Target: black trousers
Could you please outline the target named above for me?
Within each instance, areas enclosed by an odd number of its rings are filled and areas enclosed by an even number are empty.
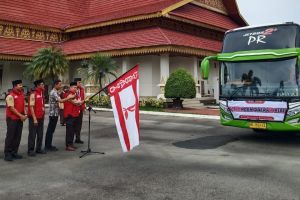
[[[43,135],[44,119],[39,119],[37,120],[38,122],[37,126],[34,125],[34,122],[32,117],[30,117],[29,120],[29,127],[28,144],[28,152],[30,151],[34,151],[35,147],[35,143],[36,145],[36,151],[40,151],[42,148]]]
[[[58,120],[58,116],[49,116],[49,121],[45,137],[45,148],[51,148],[52,146],[53,135],[55,131]]]
[[[60,109],[59,111],[60,117],[60,124],[65,124],[64,111],[64,109]]]
[[[7,154],[14,153],[18,153],[18,151],[21,139],[23,126],[23,122],[20,120],[13,120],[9,118],[6,119],[7,125],[7,131],[6,135],[4,153]]]
[[[80,140],[81,138],[82,120],[83,122],[83,111],[81,111],[79,116],[78,119],[78,123],[75,124],[75,132],[76,140]]]
[[[79,117],[75,117],[69,116],[66,118],[65,117],[66,123],[66,146],[74,145],[73,144],[75,132],[75,127],[79,122]]]

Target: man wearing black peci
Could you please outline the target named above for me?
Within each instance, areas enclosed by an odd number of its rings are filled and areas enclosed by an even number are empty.
[[[20,144],[22,133],[23,123],[27,118],[27,116],[25,112],[25,97],[23,93],[23,91],[22,80],[14,80],[16,81],[12,81],[13,88],[6,98],[6,113],[7,131],[6,135],[5,144],[4,155],[5,153],[4,160],[7,161],[12,161],[15,159],[22,159],[22,156],[18,154],[18,149]]]
[[[77,94],[77,83],[75,82],[71,82],[69,92],[70,93],[66,94],[65,98],[70,98],[71,94],[72,96],[76,95],[75,98],[64,102],[64,117],[66,121],[66,150],[69,151],[75,151],[76,149],[73,144],[74,140],[74,135],[76,132],[75,126],[79,123],[80,108],[84,101],[80,100],[80,98]]]
[[[44,94],[44,81],[42,80],[38,80],[34,81],[35,88],[31,92],[29,99],[28,109],[29,123],[28,147],[28,156],[35,156],[37,152],[37,154],[43,154],[47,153],[42,149],[43,134],[44,120],[45,111]]]

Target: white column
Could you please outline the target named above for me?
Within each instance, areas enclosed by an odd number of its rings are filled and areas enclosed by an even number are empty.
[[[198,59],[197,57],[193,57],[193,75],[195,82],[196,86],[195,84],[196,88],[196,98],[201,98],[200,88],[200,84],[198,83],[199,79],[199,75],[198,70],[199,66],[198,63]]]
[[[129,57],[123,57],[122,62],[122,74],[128,71],[129,69]]]
[[[198,83],[198,78],[199,80],[198,75],[198,61],[197,57],[193,57],[193,75],[196,83]]]
[[[160,55],[160,84],[157,85],[160,87],[160,94],[156,97],[159,98],[165,98],[164,95],[164,90],[165,84],[169,76],[169,54],[164,54]]]
[[[167,80],[167,79],[169,76],[169,54],[162,54],[160,57],[160,83],[161,83],[165,84]]]

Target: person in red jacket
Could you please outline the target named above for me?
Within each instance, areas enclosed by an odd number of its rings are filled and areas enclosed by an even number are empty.
[[[29,125],[28,146],[28,156],[35,156],[37,152],[39,154],[43,154],[47,153],[42,149],[43,134],[44,120],[45,111],[44,96],[44,84],[43,80],[36,80],[34,83],[35,87],[33,91],[31,92],[29,100],[28,113],[29,121]]]
[[[66,150],[69,151],[75,151],[76,148],[74,147],[73,143],[74,139],[74,135],[76,131],[75,127],[79,122],[79,118],[80,114],[81,106],[84,102],[84,100],[81,100],[79,96],[77,94],[77,83],[75,82],[71,82],[70,85],[69,93],[63,98],[65,98],[69,99],[68,101],[64,102],[64,116],[66,123]],[[74,99],[71,99],[70,98],[74,95],[76,95]]]
[[[83,116],[85,109],[86,109],[85,104],[82,104],[80,108],[80,113],[79,117],[78,122],[75,127],[75,137],[76,135],[75,143],[81,144],[85,143],[81,140],[81,132],[82,126]],[[85,90],[83,86],[82,85],[81,78],[74,78],[74,82],[78,83],[77,84],[77,93],[81,101],[85,99]]]
[[[5,142],[4,155],[5,153],[4,160],[7,161],[12,161],[15,159],[22,159],[22,156],[18,154],[18,151],[21,139],[23,126],[23,122],[27,119],[27,116],[25,112],[25,97],[23,93],[23,91],[22,80],[15,80],[13,81],[12,82],[13,88],[6,98],[6,116],[7,130]]]

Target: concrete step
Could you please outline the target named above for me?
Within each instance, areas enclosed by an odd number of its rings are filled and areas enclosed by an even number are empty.
[[[191,108],[198,109],[202,109],[205,107],[203,105],[197,106],[183,105],[184,108]]]
[[[194,99],[184,99],[183,104],[184,107],[193,108],[203,108],[203,104],[199,102],[201,101],[200,100],[196,98]]]
[[[202,103],[198,102],[184,102],[183,100],[183,105],[204,105]]]

